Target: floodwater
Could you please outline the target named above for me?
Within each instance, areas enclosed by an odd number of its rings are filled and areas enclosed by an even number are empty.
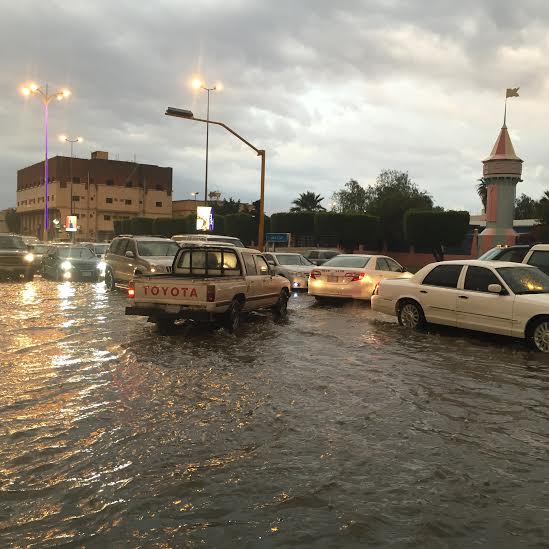
[[[549,360],[513,340],[444,329],[411,334],[365,305],[319,306],[305,294],[291,299],[289,321],[276,325],[267,315],[250,318],[238,336],[203,327],[181,327],[174,335],[160,336],[143,319],[124,316],[125,295],[105,292],[103,284],[59,283],[37,279],[31,283],[0,283],[0,547],[321,547],[546,548],[549,544]]]

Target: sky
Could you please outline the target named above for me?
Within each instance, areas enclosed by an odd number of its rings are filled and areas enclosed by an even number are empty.
[[[166,106],[191,109],[197,116],[206,116],[206,92],[194,91],[189,84],[198,75],[210,86],[221,82],[224,89],[211,93],[211,119],[224,122],[266,153],[266,212],[285,211],[300,192],[313,191],[325,197],[324,206],[329,207],[333,194],[352,177],[364,185],[373,184],[381,169],[406,170],[419,187],[431,193],[437,206],[479,213],[481,205],[474,187],[482,173],[481,160],[489,154],[502,124],[505,89],[520,86],[520,97],[509,99],[507,123],[516,152],[524,160],[523,181],[516,189],[538,199],[548,187],[549,161],[546,148],[549,114],[549,3],[544,0],[436,0],[356,0],[280,0],[273,2],[254,0],[158,0],[146,2],[122,0],[20,1],[3,3],[0,21],[0,209],[16,205],[16,170],[42,160],[44,154],[42,108],[36,98],[22,98],[21,85],[31,81],[54,88],[69,87],[73,95],[66,101],[52,103],[50,110],[50,156],[69,154],[68,145],[57,138],[61,133],[85,138],[75,147],[75,156],[88,157],[93,150],[107,150],[112,158],[173,167],[174,199],[190,198],[191,191],[204,191],[205,125],[164,116]],[[252,201],[259,197],[260,159],[222,128],[210,127],[209,189],[221,191],[223,197]]]

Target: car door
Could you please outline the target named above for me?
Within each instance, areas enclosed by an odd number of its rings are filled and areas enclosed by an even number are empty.
[[[121,279],[125,281],[131,280],[134,276],[135,271],[138,266],[137,257],[137,247],[135,241],[131,239],[127,239],[121,259]],[[133,258],[129,257],[125,255],[130,250],[133,254]]]
[[[252,253],[243,252],[242,256],[246,272],[246,302],[244,310],[250,310],[258,308],[258,302],[260,302],[262,298],[263,290],[262,276],[258,274],[256,264]]]
[[[424,278],[418,290],[418,297],[423,309],[427,321],[430,322],[452,326],[457,326],[456,310],[458,286],[458,281],[463,268],[463,264],[439,264],[432,269]]]
[[[263,256],[256,254],[254,258],[258,275],[261,279],[261,290],[263,297],[260,301],[262,306],[268,306],[273,305],[277,302],[279,295],[279,285],[277,281],[270,272],[269,266]]]
[[[495,333],[505,335],[511,335],[514,297],[505,290],[500,295],[488,291],[488,285],[493,284],[500,284],[504,289],[504,284],[492,270],[484,267],[467,265],[462,290],[457,291],[457,323],[458,327],[474,330]]]

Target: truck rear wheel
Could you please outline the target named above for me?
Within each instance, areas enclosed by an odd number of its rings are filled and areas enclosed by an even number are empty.
[[[231,333],[235,333],[239,328],[241,323],[241,319],[242,305],[241,301],[235,298],[233,299],[229,308],[225,314],[224,323],[224,327]]]
[[[109,291],[114,291],[116,288],[116,284],[113,273],[111,268],[108,268],[105,273],[105,284],[106,286]]]
[[[173,319],[167,318],[157,318],[155,321],[158,331],[162,334],[166,334],[171,330],[173,329],[175,323]]]

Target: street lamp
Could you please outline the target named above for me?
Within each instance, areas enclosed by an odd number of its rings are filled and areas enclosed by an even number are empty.
[[[221,83],[218,83],[212,87],[208,87],[200,78],[196,78],[192,81],[191,85],[193,89],[197,90],[201,89],[207,91],[207,98],[206,137],[206,150],[205,173],[205,179],[204,202],[205,206],[207,206],[208,173],[208,165],[209,143],[209,122],[210,100],[210,91],[220,91],[224,88]]]
[[[194,114],[189,110],[168,107],[165,113],[165,115],[202,122],[208,125],[211,124],[221,126],[240,140],[257,153],[257,155],[261,157],[261,172],[260,195],[259,221],[258,236],[258,246],[262,251],[264,244],[264,197],[265,175],[265,151],[257,148],[224,123],[202,119],[194,117]]]
[[[68,142],[70,145],[70,164],[69,168],[70,186],[70,215],[73,216],[73,171],[72,167],[73,153],[73,146],[75,143],[79,143],[83,141],[83,138],[81,137],[72,138],[65,135],[60,135],[59,138],[62,141]]]
[[[44,204],[44,240],[47,240],[49,224],[48,203],[48,110],[49,104],[53,99],[62,100],[68,98],[71,94],[70,90],[66,89],[60,89],[52,94],[49,93],[48,84],[45,85],[44,89],[40,88],[37,84],[33,83],[21,88],[22,95],[26,97],[33,95],[40,99],[44,106],[44,120],[45,142],[45,158],[44,179],[45,185]]]
[[[192,192],[190,193],[194,198],[196,204],[197,198],[197,194],[198,196],[199,192]]]

